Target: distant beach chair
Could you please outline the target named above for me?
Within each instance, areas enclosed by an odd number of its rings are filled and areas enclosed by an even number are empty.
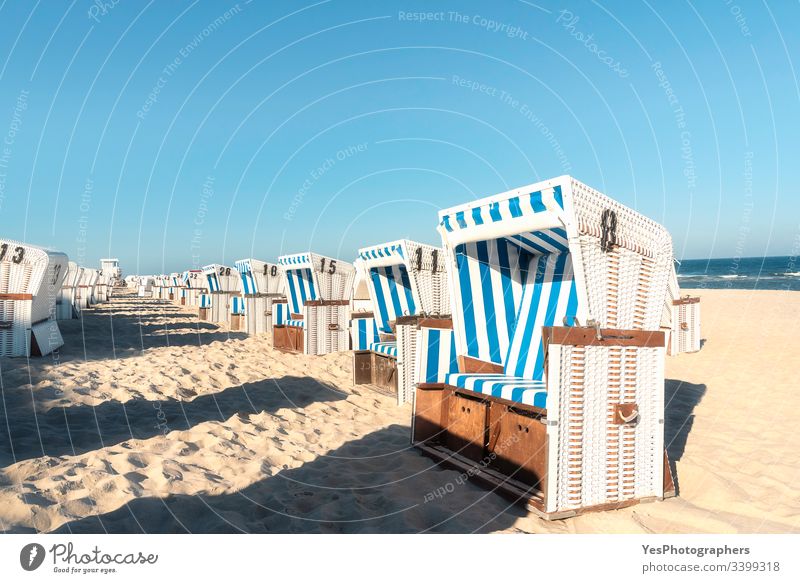
[[[283,271],[280,265],[250,258],[236,261],[235,266],[241,278],[241,301],[233,303],[234,313],[231,329],[238,330],[244,330],[248,335],[263,334],[272,334],[272,321],[273,305],[276,301],[285,299],[284,292],[284,279]]]
[[[237,269],[219,264],[211,264],[201,268],[205,277],[208,291],[202,294],[199,315],[200,319],[230,325],[231,321],[231,311],[232,297],[239,295],[240,279]]]
[[[57,322],[56,304],[63,282],[68,270],[68,259],[66,254],[7,239],[0,239],[0,356],[35,356],[49,354],[64,344]]]
[[[668,290],[662,326],[667,336],[667,355],[673,355],[696,352],[701,349],[701,336],[700,297],[686,295],[682,297],[674,264],[673,264],[669,280]]]
[[[75,262],[69,261],[66,275],[57,299],[56,310],[58,320],[67,320],[77,318],[75,303],[76,303],[77,288],[81,275],[81,270]]]
[[[445,257],[442,249],[408,240],[401,240],[360,249],[356,267],[366,283],[373,312],[362,313],[354,312],[352,321],[354,384],[371,384],[397,395],[399,405],[411,400],[416,379],[415,365],[417,328],[420,321],[443,316],[450,318],[450,306]]]
[[[566,175],[440,212],[440,231],[446,251],[453,312],[452,332],[442,320],[435,327],[422,324],[418,344],[418,385],[415,395],[412,442],[424,452],[525,503],[533,511],[546,518],[562,518],[590,510],[615,508],[675,493],[664,450],[664,335],[659,329],[672,257],[671,239],[665,228]]]
[[[82,266],[80,280],[77,291],[78,311],[88,308],[96,301],[94,296],[98,275],[97,270]]]
[[[181,273],[174,272],[169,275],[168,299],[174,303],[180,304],[183,290],[183,281]]]
[[[155,285],[155,278],[152,276],[139,276],[138,280],[137,291],[137,295],[140,297],[153,297],[153,292]]]
[[[325,354],[349,349],[349,330],[350,302],[353,291],[355,269],[352,264],[309,252],[279,257],[278,262],[284,272],[287,303],[275,302],[273,306],[273,344],[275,348],[292,352],[303,352],[310,355]]]
[[[183,287],[181,293],[181,305],[200,308],[200,296],[207,287],[206,279],[203,275],[202,270],[192,269],[194,270],[187,270],[182,273],[182,281]]]

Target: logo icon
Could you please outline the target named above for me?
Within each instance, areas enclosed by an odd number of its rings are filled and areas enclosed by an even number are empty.
[[[20,553],[20,563],[23,569],[27,571],[33,571],[40,567],[45,558],[45,550],[43,546],[37,543],[30,543],[23,547]]]

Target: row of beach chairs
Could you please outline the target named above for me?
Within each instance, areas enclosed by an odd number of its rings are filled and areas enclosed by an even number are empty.
[[[21,356],[39,356],[52,353],[64,344],[57,321],[80,317],[81,311],[97,303],[109,301],[113,288],[111,278],[101,270],[79,266],[63,253],[8,239],[0,239],[0,356],[16,357]]]
[[[422,452],[519,501],[546,518],[560,518],[591,510],[615,508],[675,493],[664,445],[664,355],[700,350],[699,299],[680,296],[670,235],[662,226],[566,175],[439,212],[440,247],[403,240],[362,248],[353,263],[309,252],[280,256],[275,264],[250,259],[154,278],[152,295],[198,308],[198,317],[253,334],[271,334],[274,348],[311,355],[353,350],[354,381],[396,395],[398,403],[413,402],[412,443]]]

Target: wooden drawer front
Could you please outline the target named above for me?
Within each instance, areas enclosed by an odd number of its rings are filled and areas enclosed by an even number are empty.
[[[417,389],[415,396],[414,431],[413,442],[422,442],[430,440],[439,442],[444,439],[443,426],[443,414],[445,410],[448,397],[448,391],[441,389]]]
[[[493,403],[491,407],[490,418],[488,453],[492,458],[492,466],[502,473],[531,486],[543,485],[546,471],[546,426],[537,419],[522,415],[504,405]]]
[[[487,413],[488,405],[483,402],[470,399],[453,393],[448,400],[447,407],[448,414],[447,419],[447,433],[446,446],[454,452],[474,461],[480,461],[484,456],[484,449],[486,430]]]
[[[396,393],[397,391],[397,371],[396,358],[374,353],[372,355],[373,379],[373,383],[378,386]]]

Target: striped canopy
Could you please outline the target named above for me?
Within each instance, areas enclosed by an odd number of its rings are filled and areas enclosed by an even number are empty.
[[[530,192],[515,192],[507,196],[502,195],[481,200],[471,204],[440,213],[442,227],[448,232],[452,232],[495,223],[508,222],[525,216],[548,213],[552,213],[557,218],[562,218],[564,214],[564,204],[561,186],[555,185],[551,187]]]
[[[321,299],[325,300],[348,299],[352,294],[352,279],[344,279],[347,283],[335,291],[331,292],[331,281],[341,281],[341,277],[351,278],[354,271],[352,264],[336,259],[308,252],[298,254],[279,256],[278,263],[282,268],[285,275],[286,293],[290,308],[292,313],[301,313],[305,302],[311,300]],[[344,290],[344,297],[339,293]]]

